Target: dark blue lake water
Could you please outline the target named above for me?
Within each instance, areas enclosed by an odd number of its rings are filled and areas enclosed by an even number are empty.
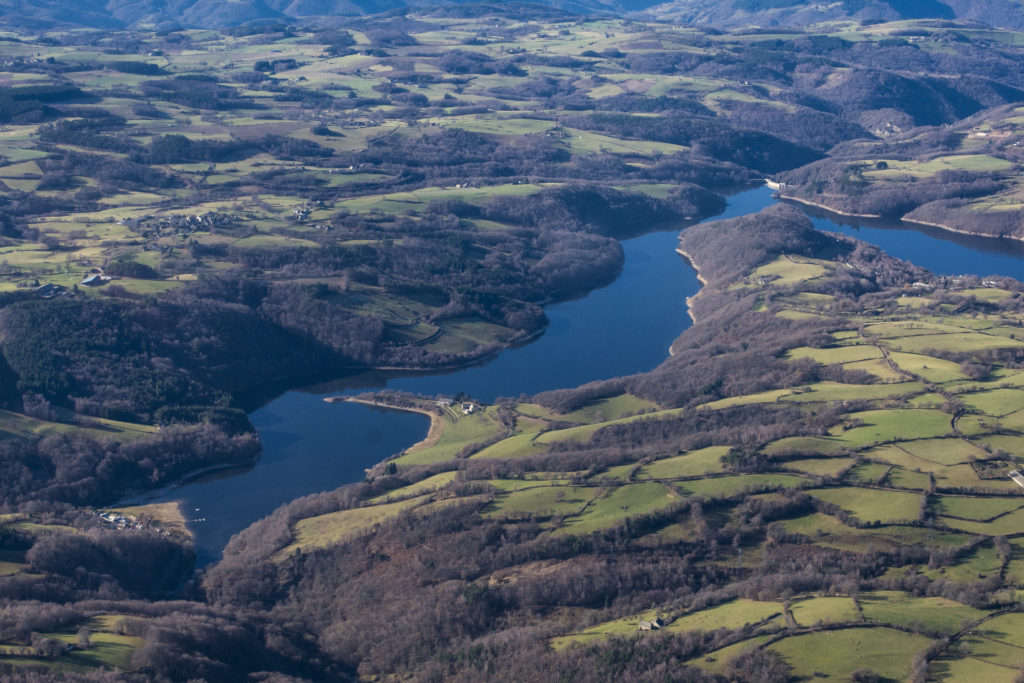
[[[965,235],[930,227],[892,221],[847,218],[793,203],[808,215],[818,229],[839,232],[878,246],[891,255],[904,259],[938,274],[951,275],[971,274],[980,276],[1001,275],[1024,281],[1024,241]]]
[[[200,565],[217,560],[229,537],[293,499],[362,480],[366,469],[423,438],[429,426],[426,416],[347,403],[325,404],[323,397],[386,388],[428,395],[466,393],[485,401],[553,389],[649,370],[665,360],[670,343],[691,324],[684,301],[701,287],[692,268],[676,252],[677,230],[652,233],[623,242],[626,263],[618,280],[583,297],[545,307],[550,324],[544,334],[527,345],[504,351],[489,362],[448,373],[408,374],[369,372],[283,393],[250,414],[265,447],[260,461],[252,468],[220,472],[156,494],[146,501],[181,501],[186,517],[202,520],[191,523]],[[820,213],[811,216],[819,229],[838,231],[876,244],[892,254],[944,274],[1008,275],[1024,280],[1024,247],[1007,241],[965,237],[946,233],[838,223]],[[757,212],[774,202],[772,191],[764,187],[732,195],[722,218]]]

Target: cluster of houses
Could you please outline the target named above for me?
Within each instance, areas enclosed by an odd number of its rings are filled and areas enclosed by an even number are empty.
[[[293,209],[292,214],[293,219],[297,222],[304,222],[309,217],[312,212],[324,207],[323,201],[318,200],[310,202],[299,208]]]
[[[459,408],[464,415],[469,415],[474,413],[479,409],[478,405],[472,402],[461,402]],[[436,400],[436,405],[441,408],[447,408],[452,406],[456,403],[455,399],[448,397],[441,397]]]
[[[173,214],[156,216],[148,214],[135,219],[121,219],[116,222],[131,227],[144,227],[152,229],[159,235],[166,231],[177,233],[190,233],[200,231],[208,231],[214,228],[230,229],[239,218],[236,214],[217,212],[208,212],[201,214]]]
[[[67,287],[52,283],[46,283],[48,284],[38,285],[33,288],[34,293],[41,298],[46,299],[69,297],[73,295],[71,291]]]
[[[168,531],[160,527],[151,520],[141,520],[137,518],[114,512],[108,511],[100,511],[96,513],[102,521],[119,530],[134,530],[149,529],[157,532],[165,536],[170,536]],[[206,521],[205,518],[196,518],[188,521],[195,522]]]
[[[63,285],[52,283],[39,284],[38,279],[34,284],[28,283],[18,285],[31,287],[34,294],[43,299],[65,298],[74,296],[74,292],[67,287]],[[103,274],[97,269],[92,269],[78,284],[78,286],[93,287],[101,286],[111,281],[113,278]]]
[[[36,57],[14,56],[0,56],[0,68],[7,69],[11,69],[27,65],[40,63],[44,61],[42,58]]]
[[[106,511],[98,512],[98,516],[104,521],[118,529],[124,530],[131,529],[141,529],[145,527],[141,522],[134,518],[117,513]]]

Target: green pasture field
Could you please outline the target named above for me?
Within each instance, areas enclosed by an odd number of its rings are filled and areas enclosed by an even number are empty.
[[[809,281],[825,275],[828,270],[827,262],[793,256],[779,256],[774,260],[757,268],[748,276],[748,280],[755,282],[762,279],[769,281],[774,286],[783,286],[794,285]]]
[[[611,636],[627,637],[635,635],[638,631],[639,621],[651,621],[659,616],[655,610],[641,614],[601,623],[574,634],[555,638],[548,642],[554,650],[562,650],[573,644],[585,645],[597,641],[603,640]]]
[[[387,503],[421,495],[425,493],[431,493],[445,487],[457,478],[458,472],[450,471],[437,474],[405,487],[398,488],[368,501],[373,504],[382,503]]]
[[[583,474],[581,472],[571,473],[536,472],[525,474],[520,478],[487,479],[487,483],[498,491],[503,493],[535,488],[539,486],[571,486],[570,476]]]
[[[590,424],[619,419],[643,412],[657,410],[658,406],[653,402],[627,394],[621,394],[616,396],[599,400],[578,410],[556,416],[559,421]]]
[[[1024,458],[1024,436],[1016,434],[987,434],[974,439],[979,443],[983,443],[994,449],[1010,454],[1013,458],[1019,460]]]
[[[867,360],[847,363],[842,366],[847,370],[861,370],[877,377],[883,382],[898,382],[905,381],[908,377],[901,371],[895,370],[883,359],[871,359]]]
[[[584,512],[585,508],[601,493],[601,489],[594,487],[584,487],[539,485],[535,487],[506,493],[496,498],[490,511],[485,512],[485,516],[503,519],[515,519],[531,517],[550,517],[558,515],[578,515]]]
[[[787,470],[792,470],[803,473],[818,476],[834,476],[854,463],[854,459],[850,457],[833,457],[829,458],[808,458],[780,463],[780,467]]]
[[[1024,409],[1024,391],[1006,388],[966,394],[958,394],[957,398],[969,409],[986,415],[1003,416]]]
[[[922,392],[925,388],[922,382],[903,382],[899,383],[866,385],[854,384],[846,384],[830,381],[826,381],[802,386],[799,390],[781,398],[782,402],[823,402],[888,399],[893,398],[902,398]]]
[[[1004,578],[1008,581],[1018,586],[1024,585],[1024,544],[1019,540],[1015,539],[1009,541],[1011,550],[1010,558],[1006,566]]]
[[[1024,651],[1024,613],[1012,613],[997,616],[987,621],[974,630],[975,633],[999,642],[1007,644],[1015,648],[1019,651]]]
[[[845,478],[851,483],[856,484],[873,484],[880,483],[888,474],[891,468],[890,466],[882,464],[867,462],[863,462],[850,470]]]
[[[787,305],[791,305],[808,307],[816,309],[824,309],[829,307],[836,300],[834,295],[811,292],[797,292],[780,299]]]
[[[132,670],[132,654],[146,642],[140,637],[101,632],[94,632],[90,634],[91,647],[87,650],[75,650],[58,658],[57,670],[76,671],[80,672],[99,667],[111,669]],[[45,635],[70,643],[76,642],[77,634],[58,633]]]
[[[910,398],[907,402],[908,407],[921,408],[941,409],[946,406],[947,398],[939,393],[930,392]]]
[[[866,178],[881,180],[897,179],[903,176],[910,176],[916,178],[928,177],[945,170],[961,170],[981,172],[1004,172],[1012,169],[1016,166],[1007,160],[987,155],[949,155],[934,158],[928,161],[908,161],[893,159],[884,159],[889,168],[882,170],[870,170],[863,173]],[[871,160],[866,163],[873,166],[878,160]]]
[[[813,484],[810,480],[795,475],[767,473],[763,474],[755,473],[731,476],[714,477],[678,482],[673,486],[688,495],[702,496],[710,498],[728,498],[748,490],[754,490],[784,488],[800,488]]]
[[[853,672],[862,669],[869,669],[890,680],[904,680],[908,678],[915,655],[930,644],[928,637],[884,627],[857,627],[838,630],[823,631],[792,636],[766,646],[770,650],[779,654],[793,669],[793,673],[809,680],[827,680],[848,681]]]
[[[836,438],[811,436],[809,437],[788,437],[771,442],[762,448],[762,452],[768,455],[774,455],[790,453],[805,455],[838,455],[849,449],[848,445]]]
[[[922,409],[891,409],[856,412],[849,415],[850,420],[862,424],[844,429],[842,425],[831,429],[830,434],[833,438],[851,448],[860,448],[879,443],[943,436],[951,431],[950,415],[941,411]]]
[[[1019,509],[986,522],[956,519],[951,517],[940,517],[941,522],[950,528],[974,534],[993,536],[1019,533],[1024,526],[1024,509]]]
[[[653,154],[673,154],[686,151],[686,147],[669,143],[640,140],[633,140],[617,138],[587,131],[569,128],[563,128],[568,135],[565,141],[568,147],[577,154],[587,154],[606,153],[631,156],[649,156]]]
[[[998,664],[990,660],[992,648],[996,644],[992,641],[975,636],[968,636],[960,640],[969,647],[968,652],[973,653],[975,646],[979,649],[979,656],[967,656],[955,659],[944,655],[930,661],[928,671],[929,680],[933,680],[953,683],[959,681],[984,681],[988,683],[1014,683],[1019,675],[1019,667]],[[976,646],[974,642],[978,642],[981,646]]]
[[[973,458],[981,460],[991,457],[988,453],[972,443],[963,439],[949,438],[942,438],[938,439],[924,439],[899,442],[898,447],[908,452],[915,457],[942,465],[953,465],[970,462]]]
[[[981,483],[973,469],[968,464],[954,465],[943,465],[928,459],[911,454],[908,450],[903,448],[905,441],[898,444],[894,444],[879,446],[863,452],[864,457],[874,461],[887,463],[901,467],[909,471],[927,472],[934,476],[939,486],[956,487],[967,487],[980,486]],[[985,482],[986,486],[992,482]]]
[[[336,203],[336,207],[355,213],[365,213],[374,209],[391,213],[405,214],[412,210],[423,209],[430,200],[455,199],[469,203],[481,204],[496,196],[517,196],[528,195],[547,187],[557,186],[557,183],[546,183],[542,185],[524,183],[465,188],[450,188],[436,187],[404,192],[370,195],[344,200]]]
[[[428,501],[430,493],[400,501],[344,510],[299,520],[293,527],[293,542],[274,555],[279,562],[295,552],[310,548],[328,547],[370,532],[374,526],[397,516],[403,512]]]
[[[551,120],[507,117],[467,115],[426,119],[425,122],[445,127],[458,128],[472,132],[503,136],[520,136],[530,134],[541,134],[547,131],[557,128],[557,123]]]
[[[914,493],[853,487],[839,487],[835,488],[808,490],[809,494],[823,501],[834,504],[863,522],[897,523],[916,520],[919,516],[920,496]]]
[[[640,468],[636,475],[636,479],[676,479],[686,477],[697,477],[710,473],[721,472],[723,467],[721,461],[722,457],[729,452],[729,447],[720,447],[716,446],[693,451],[674,457],[657,460]]]
[[[934,318],[923,318],[925,319],[902,320],[873,323],[864,327],[864,335],[890,341],[897,338],[962,333],[966,331],[962,325],[953,324]]]
[[[455,352],[469,352],[483,344],[494,342],[504,342],[511,341],[517,333],[510,328],[480,319],[451,319],[444,321],[442,334],[438,339],[427,344],[428,348],[439,350]]]
[[[680,414],[683,409],[670,409],[609,420],[605,422],[571,427],[549,431],[538,436],[537,444],[548,444],[563,441],[585,441],[596,431],[609,425],[629,423],[639,420],[665,418]]]
[[[527,456],[543,452],[547,448],[542,444],[536,444],[537,433],[528,433],[526,434],[518,434],[504,439],[493,445],[487,447],[470,456],[471,459],[507,459]]]
[[[1017,340],[990,334],[966,332],[942,333],[898,337],[898,339],[886,339],[884,343],[891,348],[895,350],[913,353],[921,353],[931,349],[942,351],[962,352],[981,351],[1008,348],[1019,348],[1024,347],[1024,341]]]
[[[937,597],[918,597],[897,591],[877,591],[869,593],[862,593],[857,599],[865,619],[871,622],[905,627],[918,624],[929,630],[950,635],[960,630],[965,624],[977,621],[986,616],[986,612],[945,598]]]
[[[995,287],[980,287],[975,288],[960,290],[957,293],[964,296],[973,297],[978,300],[990,303],[995,303],[1003,301],[1012,296],[1013,293],[1007,290]]]
[[[559,534],[586,534],[613,527],[629,518],[657,511],[681,501],[682,497],[668,486],[654,482],[646,483],[629,484],[616,488],[608,494],[597,498],[579,515],[569,518],[555,531]]]
[[[999,666],[1005,671],[1018,671],[1024,663],[1024,651],[1020,648],[999,640],[995,637],[989,637],[980,634],[988,632],[983,627],[981,633],[977,632],[969,634],[962,639],[962,651],[966,651],[968,656],[963,661],[968,664],[973,672],[971,680],[983,680],[976,677],[980,671],[988,671]],[[985,680],[1000,680],[1000,676],[997,672],[994,678]]]
[[[931,579],[945,579],[959,583],[970,583],[984,580],[987,578],[1000,576],[1002,565],[1002,559],[996,549],[990,545],[984,545],[974,549],[967,557],[960,557],[953,565],[921,570],[921,573]]]
[[[608,482],[615,484],[625,483],[629,481],[631,475],[638,467],[633,464],[627,464],[623,465],[610,467],[599,472],[589,479],[590,481],[604,485],[608,485]]]
[[[931,498],[932,505],[936,512],[941,515],[979,521],[988,521],[1024,507],[1024,497],[991,497],[943,495]]]
[[[721,675],[726,673],[728,663],[736,656],[746,651],[760,646],[773,638],[768,635],[759,635],[718,649],[690,660],[685,664]]]
[[[504,433],[504,428],[496,418],[496,408],[492,406],[481,409],[469,415],[463,415],[458,405],[445,409],[442,415],[433,419],[440,423],[435,436],[433,427],[427,439],[408,449],[396,462],[400,465],[420,465],[446,461],[453,458],[466,447],[475,443],[480,443]]]
[[[1024,410],[1019,410],[1009,414],[1003,415],[998,422],[1003,426],[1018,432],[1024,432]]]
[[[903,370],[931,382],[944,382],[965,379],[966,377],[961,370],[959,364],[949,361],[925,355],[896,352],[890,352],[890,358]]]
[[[804,347],[795,348],[786,353],[787,357],[793,359],[808,358],[822,364],[843,364],[856,361],[881,358],[883,353],[874,345],[859,345],[853,345],[824,348]]]
[[[794,393],[795,389],[790,388],[767,391],[749,395],[725,398],[710,402],[702,405],[701,407],[711,409],[719,409],[743,405],[748,405],[762,403],[772,403],[777,402],[781,399]]]
[[[853,599],[846,597],[809,597],[793,601],[790,606],[790,610],[795,622],[801,627],[811,627],[816,624],[853,622],[859,620],[859,612]]]
[[[732,629],[739,629],[745,626],[760,624],[769,620],[781,620],[784,608],[780,602],[738,599],[717,606],[683,615],[678,617],[664,628],[668,632],[712,631],[723,628]]]
[[[901,467],[893,467],[890,471],[889,475],[885,482],[888,486],[905,489],[916,490],[927,490],[930,486],[930,477],[925,473],[908,470]]]
[[[48,436],[54,434],[81,434],[98,439],[116,439],[120,441],[128,441],[155,433],[158,429],[154,426],[124,422],[102,418],[87,417],[81,424],[70,423],[73,416],[71,412],[67,410],[60,412],[69,422],[52,422],[30,417],[23,414],[0,409],[0,438]]]

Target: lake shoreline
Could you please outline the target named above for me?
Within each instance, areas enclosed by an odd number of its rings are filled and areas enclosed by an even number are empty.
[[[698,322],[693,309],[693,303],[709,283],[702,275],[699,267],[692,255],[687,252],[681,247],[678,247],[674,250],[684,258],[695,272],[697,280],[701,283],[702,287],[698,292],[691,296],[686,298],[687,312],[693,324]],[[673,353],[671,345],[669,351],[670,357]]]
[[[403,455],[421,446],[425,447],[434,444],[440,436],[444,422],[442,416],[426,408],[413,405],[403,406],[394,405],[378,399],[343,396],[333,396],[322,399],[328,403],[356,403],[379,408],[416,413],[427,416],[430,421],[428,432],[424,438],[404,449],[400,453],[389,456],[372,467],[368,471],[375,469],[398,456]]]
[[[1024,242],[1024,237],[1009,235],[996,235],[959,229],[942,223],[904,217],[890,219],[895,223],[905,224],[909,226],[920,226],[969,237],[999,241],[1006,240],[1012,240],[1016,242]],[[826,213],[841,217],[874,220],[885,220],[884,216],[873,214],[862,214],[847,212],[819,203],[812,202],[801,198],[779,192],[778,197],[782,200],[795,202],[816,208]]]
[[[780,191],[778,194],[779,199],[796,202],[817,208],[839,216],[864,219],[881,219],[884,217],[879,214],[866,214],[847,212],[822,204],[791,195],[784,194]]]

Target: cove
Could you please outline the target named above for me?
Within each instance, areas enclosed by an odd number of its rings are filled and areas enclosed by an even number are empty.
[[[131,503],[180,501],[194,538],[199,566],[218,560],[229,537],[291,500],[362,480],[366,469],[423,438],[429,425],[426,416],[350,403],[327,404],[322,398],[387,388],[430,396],[463,392],[485,401],[583,384],[590,381],[647,371],[665,360],[672,341],[691,324],[684,300],[701,289],[694,270],[676,252],[678,230],[666,230],[623,241],[625,261],[622,273],[614,282],[577,299],[551,304],[544,309],[551,323],[542,335],[528,344],[503,351],[487,362],[446,373],[367,372],[284,392],[249,415],[265,448],[260,460],[251,468],[226,470],[203,476]],[[817,228],[847,234],[879,246],[891,254],[943,274],[1007,275],[1024,281],[1024,244],[870,221],[853,221],[823,212],[806,210]],[[775,202],[772,189],[762,187],[732,195],[724,212],[711,220],[755,213]]]
[[[942,275],[1007,276],[1024,282],[1024,242],[1019,240],[963,234],[929,226],[882,219],[849,218],[813,207],[791,202],[785,202],[805,212],[819,230],[838,232],[877,246],[889,254]]]

